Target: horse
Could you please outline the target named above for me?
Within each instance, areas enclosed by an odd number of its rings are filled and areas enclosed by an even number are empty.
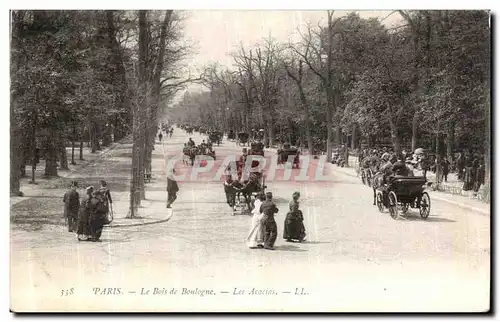
[[[252,194],[255,193],[262,192],[265,187],[261,187],[261,185],[258,181],[257,177],[252,175],[249,179],[237,193],[238,198],[239,200],[242,194],[249,210],[252,210],[251,204],[252,200]]]

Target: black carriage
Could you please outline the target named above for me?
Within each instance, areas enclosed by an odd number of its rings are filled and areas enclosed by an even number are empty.
[[[264,156],[264,144],[261,142],[252,142],[250,145],[250,150],[248,154],[251,155],[259,155]]]
[[[236,138],[235,132],[233,130],[229,130],[229,131],[227,135],[227,139],[230,140],[235,140]]]
[[[209,140],[214,143],[217,143],[217,145],[220,145],[222,142],[223,133],[219,131],[213,131],[209,133]]]
[[[241,212],[247,211],[251,216],[251,211],[254,203],[259,194],[265,194],[267,186],[265,184],[265,176],[263,172],[254,172],[249,174],[248,180],[242,180],[245,182],[242,185],[244,188],[236,193],[235,206],[233,210],[240,209]],[[243,179],[242,177],[239,177],[239,181]],[[233,211],[233,216],[237,212]]]
[[[278,153],[278,161],[277,159],[278,164],[288,164],[288,162],[289,156],[293,156],[293,160],[292,167],[300,168],[300,153],[298,149],[294,147],[290,147],[290,145],[289,144],[285,144],[283,148],[278,150],[277,155]]]
[[[249,138],[249,134],[245,132],[239,132],[237,135],[238,141],[238,145],[243,146],[248,143]]]
[[[393,219],[398,218],[398,206],[400,206],[403,213],[404,214],[408,212],[409,208],[419,209],[420,216],[425,219],[430,215],[431,202],[428,193],[424,191],[427,184],[426,177],[418,177],[397,177],[389,178],[389,183],[385,192],[385,194],[382,189],[378,189],[376,195],[376,203],[380,212],[383,212],[384,208],[388,208],[390,214]]]

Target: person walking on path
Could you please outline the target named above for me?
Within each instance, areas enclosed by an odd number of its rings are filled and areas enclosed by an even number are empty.
[[[447,158],[443,158],[441,165],[442,167],[442,175],[445,183],[447,180],[450,168],[450,163],[448,159]]]
[[[265,196],[263,194],[259,194],[255,201],[254,205],[254,209],[252,211],[253,216],[252,217],[251,225],[251,229],[249,234],[247,238],[247,246],[250,248],[260,248],[264,247],[263,242],[264,233],[263,231],[262,218],[263,214],[260,211],[260,207],[265,200]]]
[[[274,216],[279,211],[275,204],[272,200],[273,196],[271,192],[266,192],[266,201],[262,204],[260,208],[260,212],[263,213],[262,223],[264,232],[264,248],[270,250],[274,250],[274,244],[276,240],[277,236],[277,225]]]
[[[159,140],[160,144],[162,141],[163,135],[161,131],[158,135]]]
[[[292,196],[293,200],[289,203],[289,211],[286,217],[284,225],[284,229],[283,238],[288,242],[292,242],[293,240],[303,241],[306,235],[305,228],[303,222],[303,215],[299,208],[299,204],[300,192],[294,192]]]
[[[64,217],[66,218],[68,226],[68,232],[76,232],[77,228],[78,212],[79,212],[80,200],[78,192],[76,190],[78,186],[76,181],[72,181],[70,189],[68,192],[66,192],[63,198],[64,206]]]
[[[107,186],[107,182],[103,180],[100,180],[100,185],[99,192],[102,197],[100,201],[99,208],[99,212],[101,212],[105,224],[109,224],[113,219],[113,214],[112,199],[109,188]]]
[[[167,203],[166,208],[171,208],[172,203],[176,200],[179,189],[178,185],[173,176],[175,174],[175,170],[173,169],[170,175],[167,176]]]

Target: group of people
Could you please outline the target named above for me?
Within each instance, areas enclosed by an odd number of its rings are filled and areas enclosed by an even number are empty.
[[[84,241],[101,242],[100,238],[105,224],[109,224],[112,220],[112,200],[110,191],[105,181],[101,179],[99,189],[95,189],[94,186],[90,186],[85,189],[86,195],[84,199],[80,202],[80,196],[77,190],[79,185],[76,181],[72,181],[70,189],[63,197],[64,207],[64,217],[66,218],[69,232],[76,233],[78,241]]]
[[[271,192],[264,194],[260,194],[254,202],[254,208],[252,212],[251,230],[247,238],[247,244],[249,248],[261,248],[270,250],[274,250],[274,245],[277,238],[277,226],[275,216],[279,211],[276,205],[273,201],[273,196]],[[292,196],[292,200],[289,205],[289,211],[285,219],[283,237],[287,242],[291,242],[295,240],[301,242],[305,240],[306,233],[303,221],[303,215],[299,208],[299,204],[300,192],[294,192]]]
[[[189,138],[188,142],[184,144],[183,150],[184,158],[184,164],[187,164],[189,160],[192,166],[194,164],[194,160],[196,155],[207,155],[212,156],[215,160],[215,152],[213,149],[213,144],[209,139],[206,143],[204,139],[201,144],[197,146],[193,140]]]
[[[425,153],[414,154],[403,151],[399,157],[393,153],[392,155],[404,162],[409,169],[413,170],[419,167],[424,177],[426,177],[428,172],[430,171],[437,175],[437,182],[448,182],[448,175],[455,169],[458,179],[463,182],[463,190],[466,191],[472,190],[477,193],[480,187],[485,181],[485,168],[484,157],[477,153],[460,152],[450,157],[446,157],[436,156]],[[378,172],[385,161],[381,157],[381,155],[391,154],[388,148],[381,149],[365,150],[358,154],[360,166],[365,169],[370,168],[374,174]]]

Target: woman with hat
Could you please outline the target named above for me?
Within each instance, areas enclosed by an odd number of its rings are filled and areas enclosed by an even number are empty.
[[[251,229],[249,234],[247,238],[247,246],[250,248],[263,248],[264,238],[264,233],[263,229],[262,220],[263,215],[260,210],[261,205],[265,200],[265,195],[261,192],[257,197],[254,203],[254,208],[252,211],[253,216],[252,217],[251,225]]]
[[[289,205],[289,211],[287,214],[284,225],[284,230],[283,237],[287,242],[291,242],[293,240],[297,240],[300,242],[302,242],[306,236],[305,229],[303,222],[303,217],[302,213],[299,209],[299,203],[300,193],[296,191],[292,196],[292,200]]]
[[[90,186],[86,188],[86,197],[81,203],[79,212],[78,216],[77,229],[77,237],[79,241],[87,241],[91,240],[90,224],[90,217],[93,210],[93,205],[92,203],[94,187]]]

